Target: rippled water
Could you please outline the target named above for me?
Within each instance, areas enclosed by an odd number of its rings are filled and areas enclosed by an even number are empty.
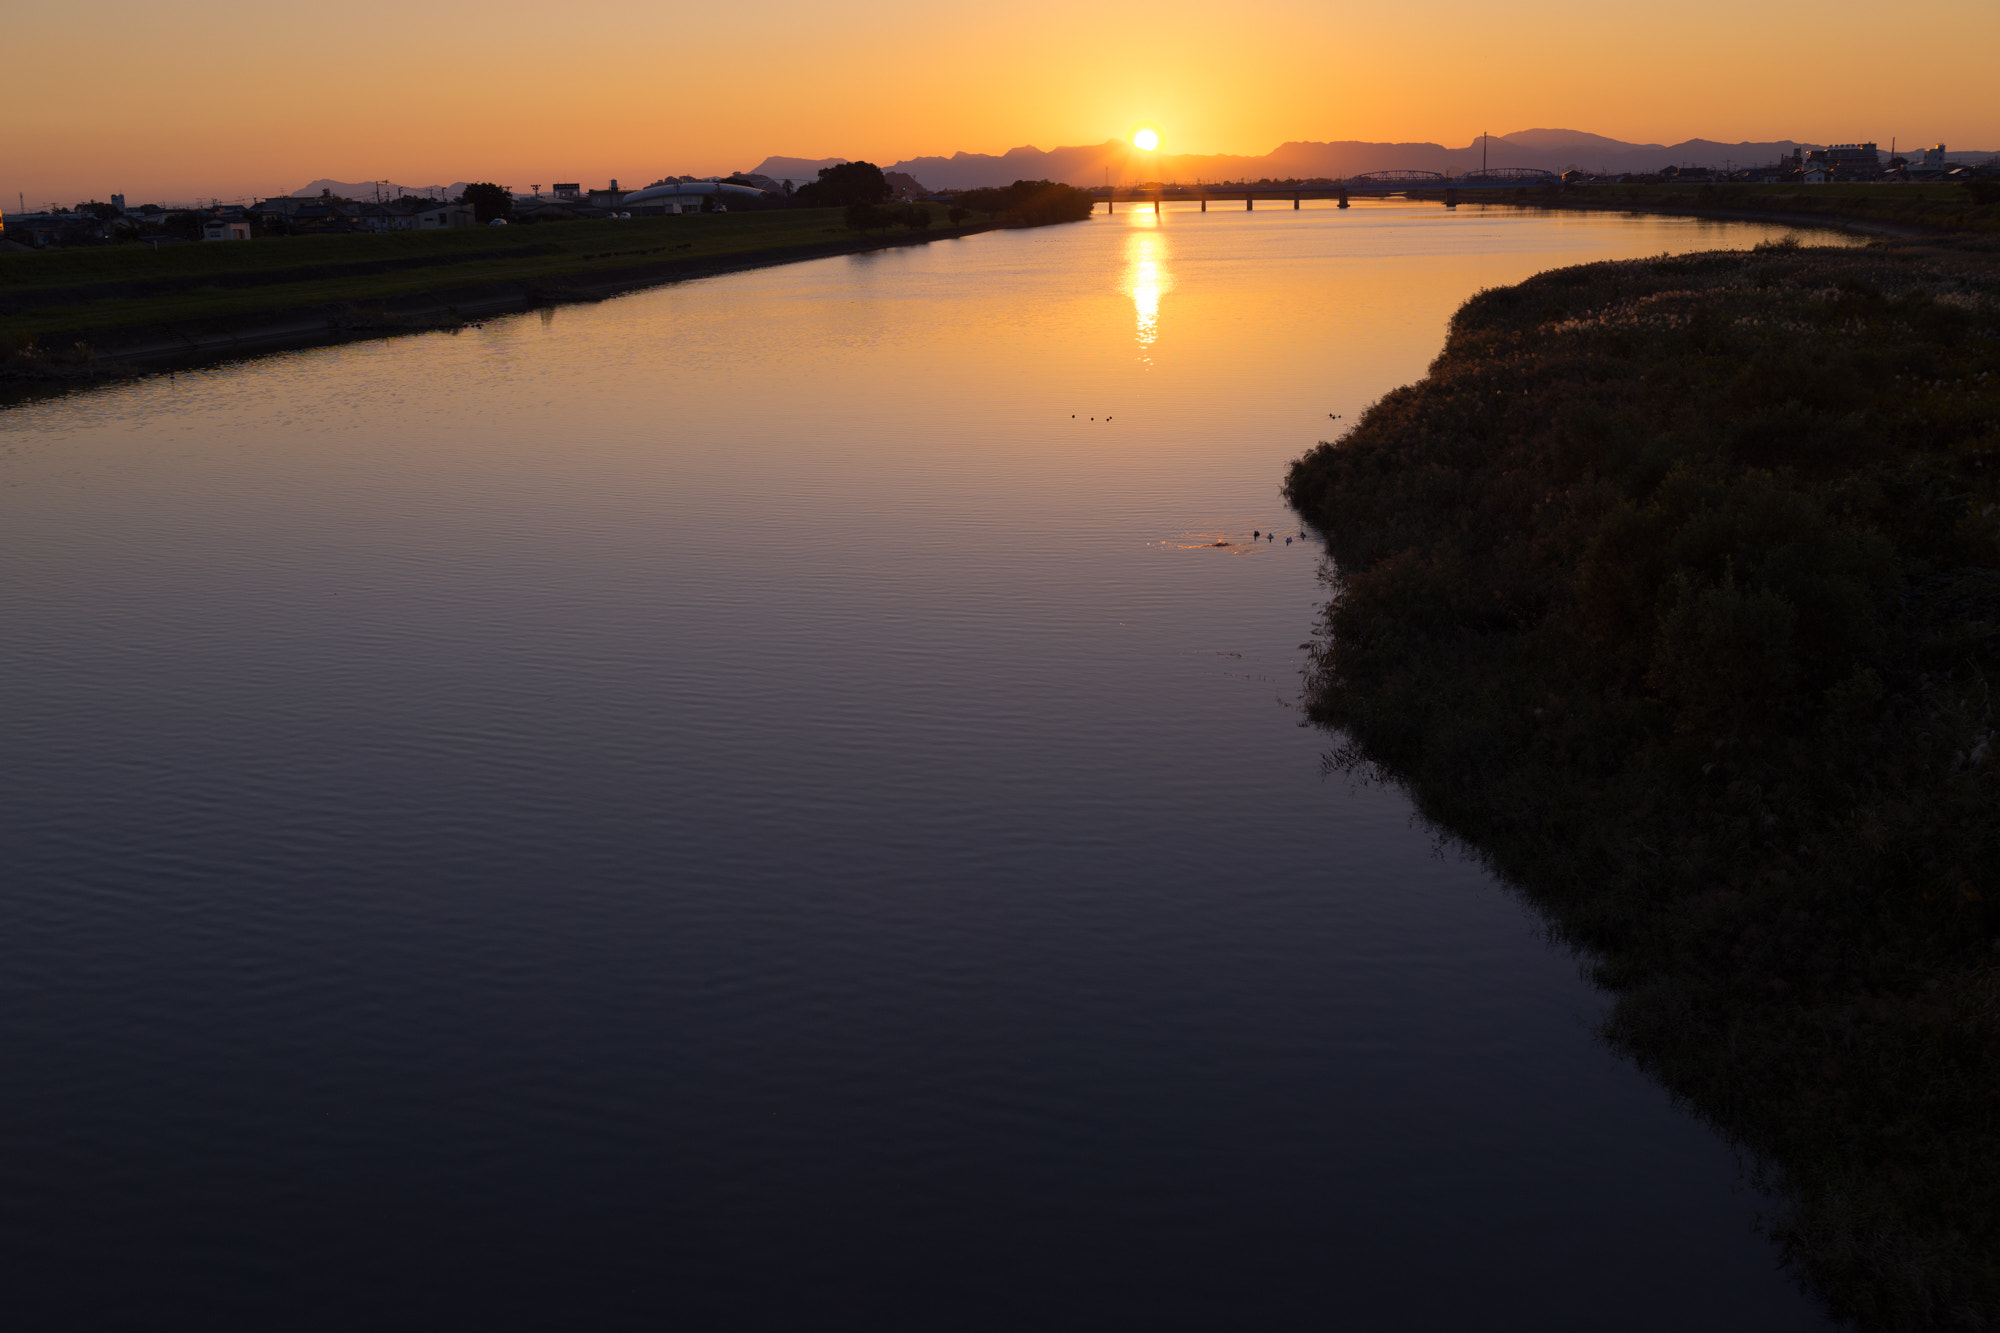
[[[1767,230],[1672,220],[1372,206],[1118,217],[743,274],[443,334],[320,349],[0,412],[0,1241],[14,1326],[132,1326],[195,1315],[210,1326],[1807,1329],[1819,1320],[1776,1267],[1731,1154],[1592,1036],[1602,1003],[1517,901],[1416,823],[1400,793],[1321,777],[1329,735],[1299,726],[1297,668],[1323,592],[1310,542],[1251,543],[1252,529],[1299,533],[1276,492],[1284,463],[1424,367],[1465,295],[1560,263],[1751,243]]]

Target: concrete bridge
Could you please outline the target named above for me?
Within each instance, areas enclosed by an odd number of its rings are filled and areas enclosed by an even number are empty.
[[[1555,173],[1533,168],[1496,168],[1472,172],[1456,177],[1430,171],[1406,170],[1372,172],[1331,183],[1295,186],[1199,184],[1195,185],[1163,184],[1154,186],[1097,188],[1092,191],[1114,214],[1118,204],[1151,205],[1157,214],[1163,202],[1197,202],[1205,213],[1210,203],[1242,201],[1246,210],[1254,210],[1256,203],[1281,204],[1288,201],[1297,210],[1305,199],[1333,199],[1346,208],[1352,196],[1383,197],[1441,194],[1448,207],[1456,203],[1458,192],[1513,188],[1560,186],[1562,180]]]

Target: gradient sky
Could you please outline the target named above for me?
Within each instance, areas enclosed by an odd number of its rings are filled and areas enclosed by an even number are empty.
[[[130,202],[285,193],[319,177],[414,184],[490,178],[511,185],[747,170],[767,155],[867,157],[883,164],[913,155],[1096,143],[1153,123],[1167,152],[1265,153],[1287,139],[1428,140],[1461,147],[1482,132],[1562,126],[1640,142],[1865,139],[2000,149],[2000,99],[1993,95],[2000,8],[1993,0],[1928,0],[1894,9],[1839,1],[1703,0],[1674,7],[1561,0],[1376,2],[1040,0],[974,8],[908,0],[750,0],[703,6],[619,0],[343,0],[334,4],[162,5],[155,0],[106,0],[88,5],[19,6],[8,19],[9,99],[0,127],[0,186],[8,208],[126,193]]]

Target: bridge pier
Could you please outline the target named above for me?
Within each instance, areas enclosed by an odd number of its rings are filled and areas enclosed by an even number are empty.
[[[1115,199],[1107,196],[1107,215],[1115,214]]]
[[[1347,190],[1343,186],[1338,193],[1338,208],[1343,209],[1349,208],[1350,204]]]
[[[1455,209],[1459,203],[1458,192],[1455,188],[1447,188],[1444,193],[1444,206],[1449,209]]]
[[[1158,216],[1160,212],[1160,201],[1158,197],[1154,200],[1155,212],[1156,216]]]
[[[1200,211],[1204,213],[1207,211],[1207,199],[1205,195],[1201,200],[1201,206]]]
[[[1301,206],[1300,201],[1300,195],[1295,192],[1294,199],[1294,207],[1295,211],[1299,210]]]
[[[1245,207],[1246,205],[1246,211],[1253,211],[1254,207],[1254,199],[1246,193]]]

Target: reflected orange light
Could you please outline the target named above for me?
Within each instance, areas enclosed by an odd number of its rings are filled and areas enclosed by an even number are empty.
[[[1136,328],[1135,335],[1142,361],[1150,363],[1150,352],[1158,338],[1161,298],[1173,290],[1173,276],[1169,267],[1168,239],[1158,230],[1153,216],[1141,213],[1133,215],[1137,226],[1128,237],[1125,249],[1125,288],[1133,303]]]

